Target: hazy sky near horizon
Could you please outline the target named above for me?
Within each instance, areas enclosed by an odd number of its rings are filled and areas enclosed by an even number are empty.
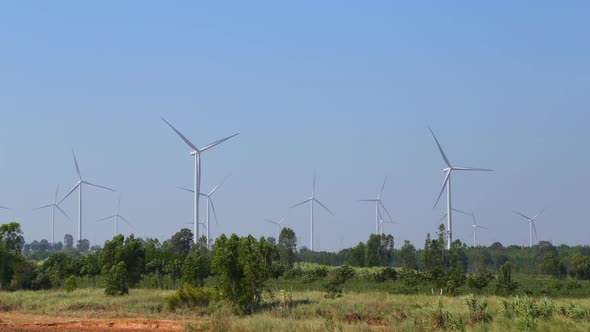
[[[539,239],[555,243],[588,244],[590,225],[588,215],[590,144],[590,79],[589,6],[587,2],[506,1],[484,2],[302,1],[197,2],[115,1],[89,2],[69,1],[33,2],[1,2],[0,8],[0,204],[13,209],[0,212],[0,222],[16,219],[22,223],[26,240],[50,238],[50,211],[30,211],[49,202],[59,183],[62,196],[76,181],[71,149],[75,149],[85,179],[114,188],[122,194],[121,214],[134,223],[136,230],[120,225],[121,232],[165,239],[192,220],[191,196],[176,187],[192,185],[193,161],[185,144],[159,119],[163,115],[199,147],[239,131],[240,135],[203,155],[203,190],[208,190],[228,174],[233,174],[214,198],[220,224],[212,224],[212,234],[231,233],[274,236],[277,230],[263,218],[279,218],[290,212],[288,207],[309,197],[313,173],[317,169],[317,195],[336,215],[316,211],[317,248],[331,251],[365,241],[374,229],[374,207],[356,200],[375,197],[384,178],[389,177],[383,200],[398,224],[383,227],[395,237],[397,247],[406,239],[421,247],[427,232],[434,233],[445,204],[432,208],[443,179],[444,163],[427,128],[431,125],[453,164],[495,169],[493,173],[457,174],[453,180],[454,207],[477,213],[479,223],[491,229],[477,234],[482,243],[528,244],[528,226],[510,211],[514,209],[532,215],[544,208],[548,209],[537,221]],[[114,213],[117,195],[89,187],[84,193],[84,237],[100,243],[113,236],[114,225],[94,221]],[[296,231],[300,245],[309,246],[309,211],[305,206],[291,210],[286,225]],[[471,243],[471,219],[455,216],[455,237]],[[76,234],[76,223],[57,216],[56,238],[62,240],[65,233]],[[76,196],[64,201],[63,208],[76,220]]]

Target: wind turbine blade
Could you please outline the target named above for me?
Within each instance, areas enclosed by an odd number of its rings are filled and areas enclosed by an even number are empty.
[[[471,214],[460,210],[458,209],[452,208],[452,211],[460,213],[466,215],[471,216]]]
[[[57,185],[57,188],[55,192],[54,203],[54,204],[57,203],[59,189],[59,185]]]
[[[0,206],[1,209],[10,210],[10,208],[2,206]]]
[[[212,209],[213,215],[217,226],[219,224],[218,219],[216,213],[215,207],[214,206],[213,201],[211,198],[209,201]]]
[[[431,128],[429,126],[429,129],[435,141],[442,156],[446,165],[449,167],[452,167],[440,144]]]
[[[443,184],[443,185],[436,201],[433,207],[435,209],[438,204],[438,203],[440,200],[449,180],[450,175],[451,171],[449,171],[451,170],[447,171]]]
[[[378,199],[380,200],[382,197],[385,187],[386,183],[388,178],[386,177],[381,188],[381,189]]]
[[[135,230],[135,228],[127,219],[120,215],[117,216],[124,221],[126,223],[133,229]]]
[[[60,211],[68,220],[72,221],[72,220],[66,212],[57,205],[54,206],[59,210],[57,211]]]
[[[80,181],[79,181],[60,201],[55,205],[59,205],[66,199],[80,186],[82,182]]]
[[[482,168],[464,167],[454,167],[451,169],[461,171],[486,171],[490,172],[494,170]]]
[[[309,198],[302,202],[292,206],[291,208],[294,208],[304,204],[312,200],[314,198]]]
[[[531,220],[534,220],[543,213],[545,209],[541,210],[538,214],[531,218]]]
[[[484,230],[489,230],[489,228],[482,226],[476,225],[477,228],[486,229]]]
[[[161,119],[174,131],[175,131],[180,138],[194,151],[192,152],[200,152],[198,148],[191,142],[173,126],[166,120],[162,117]]]
[[[228,140],[240,134],[238,133],[235,134],[230,136],[219,140],[209,144],[209,145],[206,146],[201,148],[202,149],[198,150],[196,151],[202,152],[206,151]]]
[[[364,199],[360,200],[357,201],[361,202],[379,202],[379,200],[377,199]]]
[[[208,195],[211,196],[222,186],[231,175],[228,175],[217,185],[210,191]]]
[[[316,183],[316,171],[314,168],[314,175],[313,179],[312,192],[315,193]]]
[[[113,192],[117,192],[116,191],[108,187],[99,185],[84,181],[83,183],[87,184],[88,185],[103,189]]]
[[[314,199],[317,203],[331,214],[334,216],[334,213],[329,209],[320,201],[319,200],[314,198]]]
[[[100,219],[95,222],[98,222],[105,221],[116,217],[118,215],[114,215]]]
[[[184,187],[177,187],[178,189],[186,191],[191,193],[195,193],[193,192],[195,191]],[[205,194],[200,194],[203,195]]]
[[[533,228],[535,238],[537,241],[537,242],[539,241],[537,232],[535,223],[532,221],[531,221]]]
[[[268,219],[264,219],[264,221],[277,225],[279,225],[281,224],[274,221]]]
[[[72,150],[72,153],[75,164],[76,171],[78,176],[78,179],[81,180],[82,178],[81,179],[81,174],[77,160],[76,156],[74,152],[74,150]]]
[[[378,201],[380,205],[386,213],[391,221],[392,220],[394,219],[392,217],[382,202],[380,200]]]
[[[530,221],[532,219],[527,216],[517,211],[513,210],[511,210],[515,213],[519,215],[523,218]]]
[[[447,219],[447,213],[445,213],[441,218],[439,221],[443,221],[446,217]]]
[[[54,206],[53,204],[48,204],[50,205],[46,205],[39,207],[32,209],[34,210],[38,210]],[[2,208],[1,206],[0,208]]]

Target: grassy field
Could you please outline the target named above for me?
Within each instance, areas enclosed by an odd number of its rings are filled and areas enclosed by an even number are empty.
[[[0,319],[5,321],[12,315],[25,314],[55,317],[56,322],[71,318],[97,319],[136,318],[183,321],[179,330],[192,331],[203,330],[232,331],[427,331],[439,329],[477,331],[590,331],[590,299],[579,299],[509,298],[487,297],[488,306],[484,314],[470,311],[465,297],[445,297],[421,295],[395,295],[383,293],[345,293],[343,297],[332,300],[324,298],[323,292],[276,292],[273,297],[267,294],[263,307],[253,316],[237,316],[221,304],[213,304],[209,308],[187,309],[169,311],[164,308],[163,298],[174,293],[170,291],[150,290],[132,290],[129,296],[115,297],[106,297],[101,289],[82,289],[69,293],[58,291],[47,291],[2,293],[0,297]],[[485,298],[477,298],[478,306]]]

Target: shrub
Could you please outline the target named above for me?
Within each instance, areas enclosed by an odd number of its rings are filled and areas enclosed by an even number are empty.
[[[179,308],[188,308],[188,309],[196,307],[207,307],[215,297],[215,292],[210,289],[199,287],[195,288],[186,283],[183,288],[179,289],[172,295],[164,298],[164,303],[165,307],[169,310],[175,310]]]
[[[510,294],[519,287],[518,283],[512,280],[512,270],[511,266],[509,262],[499,267],[498,276],[498,282],[496,286],[496,293],[506,293]]]
[[[485,298],[479,305],[476,299],[473,295],[469,295],[465,300],[467,306],[468,306],[470,317],[470,324],[484,323],[488,322],[492,320],[492,315],[487,312],[487,308],[488,304],[487,300]]]
[[[372,275],[372,279],[377,282],[384,282],[390,280],[396,280],[397,278],[397,271],[392,267],[386,267]]]
[[[341,284],[347,281],[353,277],[354,277],[355,273],[354,269],[349,265],[348,264],[344,264],[337,268],[336,271],[335,276],[335,280],[340,284]]]
[[[127,273],[126,266],[124,262],[120,262],[111,268],[107,277],[107,285],[105,289],[105,294],[107,295],[114,296],[125,295],[129,293],[129,288],[127,278]]]
[[[305,283],[311,283],[317,280],[325,278],[327,276],[328,272],[327,268],[324,266],[306,266],[306,267],[302,269],[302,281]]]
[[[469,288],[481,291],[482,289],[486,288],[489,284],[494,278],[494,277],[490,272],[486,271],[481,271],[479,272],[471,275],[467,277],[467,284]]]
[[[64,290],[69,293],[74,291],[77,287],[77,282],[75,276],[70,276],[64,280]]]

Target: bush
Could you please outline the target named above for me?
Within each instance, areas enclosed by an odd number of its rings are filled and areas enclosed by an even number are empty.
[[[64,280],[64,290],[69,293],[74,291],[77,287],[77,282],[75,276],[70,276]]]
[[[509,262],[499,267],[498,276],[498,282],[496,286],[496,292],[502,294],[510,294],[519,287],[518,283],[512,280],[512,270],[511,266]]]
[[[216,295],[214,291],[210,289],[206,288],[198,287],[194,288],[188,284],[185,284],[183,288],[177,290],[175,294],[164,298],[164,303],[165,307],[169,310],[175,310],[179,308],[183,308],[206,307],[212,302]]]
[[[397,279],[397,271],[392,267],[386,267],[372,275],[372,279],[377,282],[384,282],[389,280],[393,281]]]
[[[340,287],[341,285],[353,277],[355,273],[353,268],[349,264],[345,264],[336,269],[336,272],[333,278],[324,286],[325,292],[325,298],[333,299],[342,296],[342,290]]]
[[[105,294],[107,295],[114,296],[125,295],[129,293],[129,288],[127,278],[127,273],[126,266],[124,262],[120,262],[111,268],[107,277],[107,285],[105,289]]]
[[[481,271],[479,272],[471,275],[467,277],[467,284],[469,288],[481,291],[482,289],[486,288],[489,284],[494,278],[494,276],[489,272],[485,271]]]
[[[487,312],[488,301],[484,299],[479,305],[476,299],[473,295],[469,295],[465,300],[469,310],[470,318],[470,323],[473,324],[482,323],[486,323],[492,320],[492,315]]]
[[[353,277],[354,277],[355,273],[354,269],[349,265],[347,264],[343,264],[345,265],[342,265],[336,269],[335,278],[336,281],[341,284],[347,281]]]
[[[327,268],[324,266],[306,266],[306,267],[302,269],[302,281],[305,283],[311,283],[317,280],[325,278],[327,276],[328,272]]]

